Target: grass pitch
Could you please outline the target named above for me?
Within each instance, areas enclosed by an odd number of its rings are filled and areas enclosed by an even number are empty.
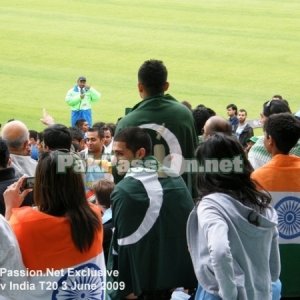
[[[145,59],[156,58],[164,61],[169,71],[170,93],[179,100],[188,100],[193,106],[202,103],[214,109],[221,115],[226,116],[225,106],[231,102],[248,111],[249,118],[258,118],[262,104],[274,94],[281,94],[288,100],[293,111],[300,110],[300,86],[299,82],[300,58],[300,2],[296,0],[281,1],[277,0],[212,0],[208,1],[200,0],[88,0],[84,1],[72,0],[0,0],[0,34],[1,40],[0,63],[1,101],[0,123],[4,123],[11,118],[22,120],[32,129],[40,130],[45,127],[39,121],[44,107],[59,122],[69,126],[70,112],[64,100],[67,90],[72,87],[79,75],[86,75],[89,83],[103,94],[101,100],[93,106],[93,121],[115,122],[123,114],[125,107],[131,107],[140,100],[137,90],[137,70]]]

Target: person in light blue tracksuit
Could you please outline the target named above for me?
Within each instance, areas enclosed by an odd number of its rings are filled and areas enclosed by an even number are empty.
[[[101,94],[93,88],[86,84],[86,77],[80,76],[77,81],[77,84],[71,89],[67,93],[65,100],[71,108],[71,126],[74,127],[77,120],[81,119],[85,119],[88,123],[90,128],[92,125],[92,120],[91,103],[98,101],[100,98]]]

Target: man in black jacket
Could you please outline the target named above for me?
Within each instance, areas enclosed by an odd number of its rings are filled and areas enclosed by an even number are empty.
[[[244,109],[239,109],[238,114],[238,119],[239,121],[238,126],[235,132],[236,135],[238,139],[242,145],[244,149],[247,147],[247,142],[254,134],[253,129],[246,121],[247,115],[247,111]]]

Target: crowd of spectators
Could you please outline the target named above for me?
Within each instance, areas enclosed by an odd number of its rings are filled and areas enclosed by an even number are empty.
[[[72,127],[55,123],[55,119],[44,111],[42,121],[47,127],[41,132],[35,131],[19,120],[9,120],[1,129],[0,150],[0,299],[100,299],[204,300],[235,299],[250,300],[273,299],[299,299],[300,257],[300,114],[291,112],[288,101],[277,95],[262,104],[261,123],[264,136],[254,136],[255,130],[247,119],[247,110],[231,103],[224,107],[229,119],[218,116],[213,108],[200,104],[194,108],[187,100],[180,102],[167,92],[169,87],[167,67],[160,60],[146,60],[138,70],[138,91],[142,100],[114,123],[96,122],[92,124],[90,103],[99,99],[100,93],[86,84],[86,78],[80,75],[75,86],[67,94],[66,101],[71,107]],[[29,177],[34,179],[34,187],[25,186]],[[70,270],[77,271],[76,275],[70,274]],[[47,281],[48,288],[40,283]]]

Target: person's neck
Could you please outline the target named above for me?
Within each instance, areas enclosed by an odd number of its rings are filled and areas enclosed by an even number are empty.
[[[26,156],[26,155],[22,149],[9,149],[10,154],[18,155],[22,156]]]
[[[287,154],[286,154],[281,151],[275,146],[273,146],[271,150],[272,151],[269,151],[272,157],[273,157],[279,154],[285,155],[289,155]]]
[[[89,152],[89,155],[93,156],[94,159],[101,159],[102,157],[102,151],[100,152]]]
[[[143,100],[156,97],[158,96],[162,96],[165,94],[162,92],[157,94],[151,95],[144,93],[142,96],[142,98]]]

